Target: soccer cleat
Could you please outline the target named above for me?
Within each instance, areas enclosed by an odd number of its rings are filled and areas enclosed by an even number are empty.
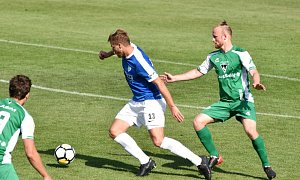
[[[151,171],[152,169],[156,167],[156,164],[154,160],[150,159],[149,159],[148,163],[144,164],[141,164],[139,170],[139,172],[135,175],[140,176],[144,176],[148,175]]]
[[[210,168],[213,169],[216,165],[220,165],[223,161],[223,159],[221,155],[218,156],[220,157],[212,156],[210,157],[209,162],[210,163],[208,163]]]
[[[202,160],[201,164],[197,166],[200,173],[200,174],[204,175],[205,179],[207,180],[211,180],[211,170],[208,165],[208,160],[206,156],[200,156]]]
[[[270,180],[276,177],[276,174],[274,170],[269,166],[265,167],[264,166],[264,170],[269,180]]]

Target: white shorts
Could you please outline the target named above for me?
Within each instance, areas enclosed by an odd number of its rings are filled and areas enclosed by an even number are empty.
[[[165,117],[164,113],[166,108],[166,103],[164,99],[159,99],[157,100],[147,100],[140,102],[138,102],[131,100],[124,106],[116,116],[115,119],[119,119],[124,121],[128,123],[131,127],[132,126],[134,125],[138,127],[145,126],[148,130],[154,128],[160,127],[164,127],[165,123]]]

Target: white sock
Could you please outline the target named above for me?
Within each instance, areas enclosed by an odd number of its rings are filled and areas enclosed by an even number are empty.
[[[140,148],[136,143],[132,137],[131,137],[126,133],[122,133],[118,135],[114,140],[120,144],[122,146],[123,146],[126,151],[130,154],[136,158],[140,161],[140,164],[144,164],[148,163],[149,159],[150,159]]]
[[[193,163],[193,164],[197,166],[201,164],[202,160],[202,159],[191,151],[178,141],[174,139],[166,137],[163,140],[161,146],[159,147],[163,149],[167,149],[169,150],[173,153],[183,158],[187,159]]]

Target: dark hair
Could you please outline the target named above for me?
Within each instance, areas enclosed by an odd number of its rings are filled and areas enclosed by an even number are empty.
[[[231,28],[225,20],[221,22],[221,24],[220,22],[218,26],[221,27],[222,27],[223,31],[224,31],[228,32],[232,37],[232,29]]]
[[[118,45],[116,44],[120,43],[126,46],[129,45],[130,45],[130,40],[128,34],[125,30],[121,29],[117,29],[115,32],[109,35],[108,42],[109,42],[113,45]]]
[[[31,81],[28,76],[22,75],[16,75],[10,80],[9,85],[9,93],[10,97],[15,98],[17,98],[19,100],[24,99],[26,96],[30,91],[31,85],[32,85]]]

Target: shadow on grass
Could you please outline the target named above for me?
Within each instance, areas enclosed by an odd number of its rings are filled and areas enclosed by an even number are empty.
[[[85,165],[88,166],[98,168],[110,169],[115,171],[130,172],[134,174],[139,170],[139,167],[116,160],[99,157],[90,156],[76,153],[76,159],[81,159],[86,161]],[[182,160],[182,158],[175,156],[170,155],[167,159],[171,159],[176,160],[176,163],[168,163],[161,166],[166,167],[168,167],[176,169],[179,169],[179,163],[182,167],[182,165],[186,164],[189,166],[193,165],[187,161],[186,160]],[[150,173],[154,174],[161,174],[166,175],[179,176],[195,178],[199,178],[198,171],[189,169],[187,168],[180,168],[183,169],[194,171],[193,174],[185,174],[162,172],[155,169]],[[54,149],[48,149],[50,150],[43,151],[39,150],[38,153],[43,154],[53,155]],[[46,164],[47,166],[59,168],[68,168],[68,166],[62,166],[58,164]],[[146,154],[150,154],[150,156],[154,157],[154,155],[157,157],[161,157],[165,156],[163,154],[159,154],[157,155],[147,152],[146,153]],[[126,156],[128,155],[118,154],[114,154],[112,155],[119,156]]]
[[[238,172],[226,171],[216,166],[213,170],[213,172],[215,172],[227,174],[237,175],[240,176],[247,177],[251,178],[256,179],[266,180],[267,178],[260,177],[247,174]]]
[[[172,173],[157,171],[158,168],[153,170],[151,173],[155,174],[159,174],[177,176],[181,176],[195,178],[199,178],[197,168],[191,170],[191,166],[195,166],[191,162],[180,157],[175,155],[169,154],[171,155],[165,154],[157,154],[146,151],[144,152],[151,157],[165,159],[172,162],[161,165],[159,164],[156,165],[159,166],[181,170],[191,171],[194,174],[182,174],[171,172]],[[90,156],[81,154],[76,154],[76,159],[81,159],[86,161],[85,165],[88,166],[98,168],[110,169],[115,171],[130,172],[134,174],[137,172],[139,167],[116,160],[99,157]],[[215,172],[227,174],[231,174],[245,177],[249,177],[255,179],[266,179],[264,178],[250,175],[242,173],[236,172],[226,171],[216,166],[213,171]],[[53,155],[54,149],[50,149],[46,151],[39,150],[38,153],[44,154]],[[68,166],[62,166],[58,164],[47,164],[47,166],[58,168],[68,168]],[[124,154],[110,154],[116,156],[129,156]],[[200,178],[204,178],[201,174]]]

